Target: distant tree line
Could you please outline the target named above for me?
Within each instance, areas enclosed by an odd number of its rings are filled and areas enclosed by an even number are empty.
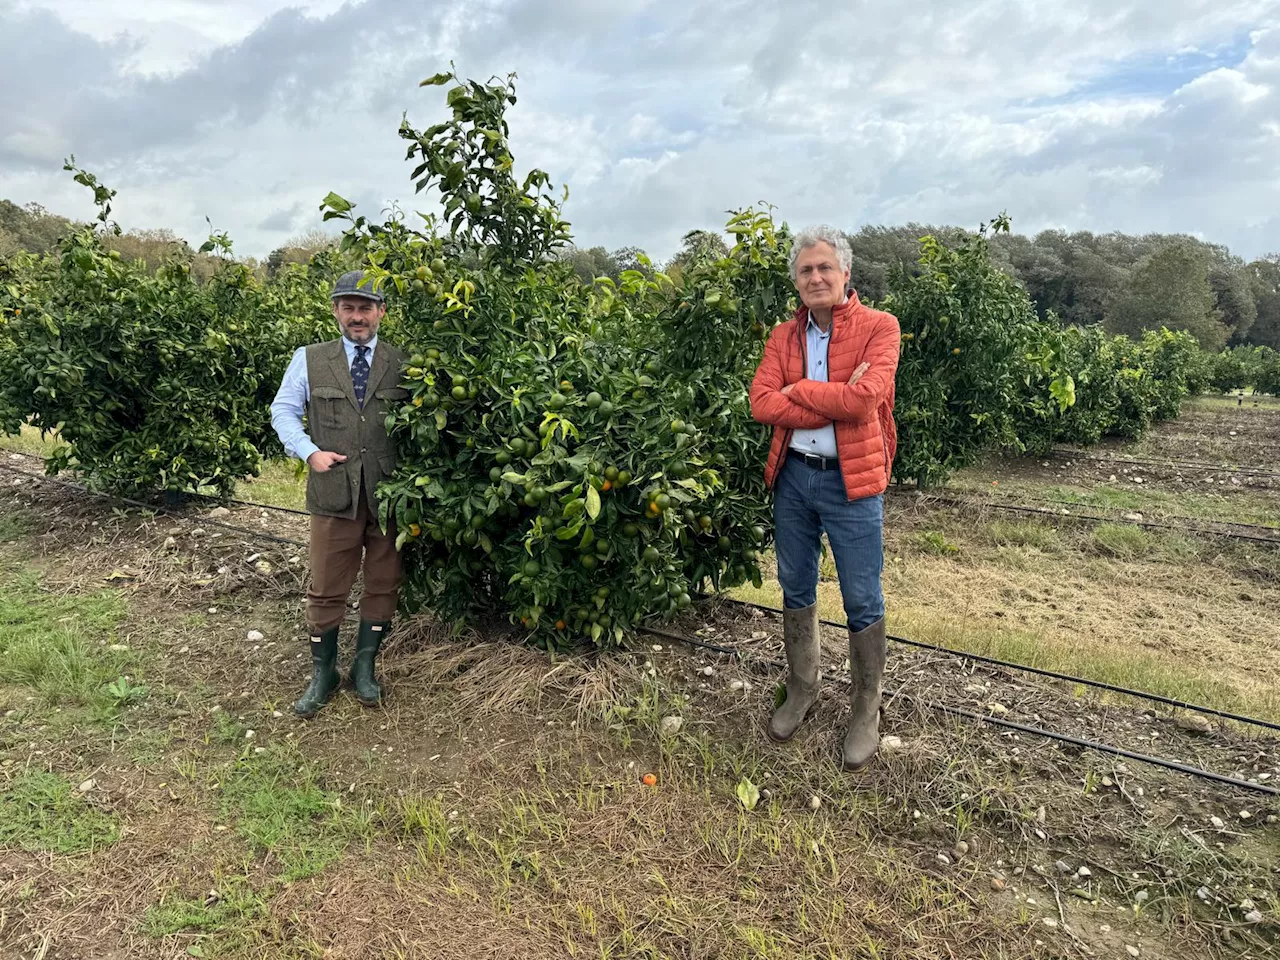
[[[1280,349],[1280,254],[1273,253],[1248,263],[1224,247],[1184,235],[1070,232],[1049,229],[1034,236],[1001,233],[992,239],[991,257],[998,267],[1023,282],[1041,318],[1067,326],[1103,326],[1108,332],[1133,336],[1163,327],[1191,332],[1206,351],[1216,352],[1227,346],[1256,345]],[[850,280],[864,300],[879,301],[888,293],[891,271],[899,266],[918,272],[919,238],[928,234],[953,244],[967,231],[959,227],[911,223],[900,226],[867,226],[847,235],[854,253]],[[602,276],[617,280],[625,270],[661,270],[676,279],[691,261],[728,253],[722,233],[694,229],[685,235],[678,253],[665,262],[652,263],[641,248],[568,247],[560,254],[586,284]],[[34,204],[23,206],[0,199],[0,257],[21,250],[38,253],[50,252],[73,223]],[[336,246],[336,238],[317,228],[294,238],[272,251],[264,261],[245,260],[257,272],[271,278],[289,263],[305,263],[316,253]],[[134,230],[113,239],[110,244],[126,259],[141,259],[153,266],[176,247],[189,252],[185,241],[168,230]],[[192,269],[204,275],[198,255]]]
[[[1031,236],[1001,233],[992,239],[991,255],[996,265],[1025,284],[1041,318],[1067,326],[1103,326],[1108,332],[1140,337],[1143,332],[1164,327],[1191,332],[1205,350],[1215,352],[1229,345],[1263,345],[1280,350],[1280,254],[1270,254],[1248,264],[1225,247],[1182,235],[1073,232],[1050,230]],[[847,235],[853,252],[851,283],[864,300],[879,301],[888,293],[891,271],[898,266],[918,272],[919,238],[930,234],[951,245],[967,232],[963,228],[912,223],[901,226],[868,226]],[[603,247],[566,249],[564,256],[586,283],[604,275],[616,280],[623,270],[635,267],[642,252],[631,246],[610,253]],[[694,230],[685,236],[681,249],[671,260],[654,266],[667,272],[676,271],[703,252],[725,247],[720,235]]]

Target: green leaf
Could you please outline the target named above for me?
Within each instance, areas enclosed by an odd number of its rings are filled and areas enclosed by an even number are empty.
[[[739,800],[743,807],[748,811],[753,811],[756,807],[760,798],[760,791],[752,782],[749,778],[743,777],[736,787],[736,793]]]
[[[440,72],[420,82],[419,87],[435,86],[439,86],[443,85],[453,78],[453,74],[449,72]]]
[[[327,209],[339,215],[349,212],[353,208],[353,204],[334,192],[330,191],[323,200],[319,209],[323,210]]]
[[[589,517],[593,520],[597,519],[601,510],[601,501],[599,493],[593,486],[588,485],[586,495],[586,511]]]

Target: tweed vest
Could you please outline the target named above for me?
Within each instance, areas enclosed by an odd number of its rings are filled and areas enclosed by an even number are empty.
[[[306,491],[307,509],[314,515],[355,518],[362,489],[373,515],[377,516],[376,486],[394,472],[396,466],[395,451],[384,426],[387,415],[408,398],[409,392],[398,384],[404,355],[385,341],[379,340],[373,357],[363,409],[356,401],[351,374],[341,339],[307,346],[306,357],[310,398],[306,407],[309,436],[320,449],[345,455],[348,460],[323,473],[309,471]]]

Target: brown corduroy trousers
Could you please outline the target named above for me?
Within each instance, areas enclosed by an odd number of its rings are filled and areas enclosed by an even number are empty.
[[[393,520],[384,535],[378,524],[376,515],[370,510],[362,484],[357,515],[354,519],[312,515],[310,530],[310,557],[311,579],[307,595],[307,620],[311,633],[320,633],[341,623],[352,587],[360,570],[363,552],[363,592],[360,603],[361,618],[373,622],[391,622],[395,612],[402,575],[401,555],[395,548],[396,533]]]

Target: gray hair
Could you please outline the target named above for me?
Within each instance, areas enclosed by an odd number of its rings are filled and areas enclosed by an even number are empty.
[[[822,224],[806,228],[799,232],[793,240],[790,252],[789,265],[791,280],[796,280],[796,264],[798,257],[803,250],[813,247],[820,243],[829,244],[836,254],[841,271],[846,272],[851,269],[852,253],[850,245],[842,232],[828,225]]]

